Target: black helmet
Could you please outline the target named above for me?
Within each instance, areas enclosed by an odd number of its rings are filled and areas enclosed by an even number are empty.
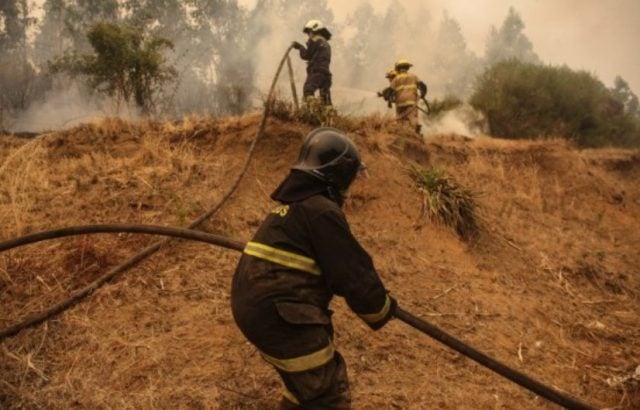
[[[343,196],[355,178],[359,171],[365,169],[356,146],[347,136],[335,128],[324,127],[315,129],[307,135],[304,141],[297,161],[292,168],[314,175],[327,183]]]

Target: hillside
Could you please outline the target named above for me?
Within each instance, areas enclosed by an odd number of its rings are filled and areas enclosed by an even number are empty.
[[[393,124],[374,118],[354,120],[351,135],[361,149],[371,177],[357,181],[344,208],[353,230],[373,257],[384,282],[405,309],[525,373],[600,407],[629,409],[640,408],[640,252],[640,152],[610,149],[577,150],[563,141],[513,141],[445,135],[421,140],[398,137]],[[230,280],[239,254],[199,243],[175,242],[55,319],[0,343],[0,408],[130,408],[275,409],[280,397],[280,381],[235,327],[229,308]],[[105,121],[28,139],[0,135],[0,241],[34,231],[79,224],[122,222],[185,226],[219,202],[239,173],[260,121],[258,114],[229,119],[188,118],[179,123]],[[372,332],[339,300],[334,300],[336,344],[348,362],[355,408],[550,409],[554,406],[395,320],[378,332]],[[91,235],[46,242],[0,254],[0,328],[5,328],[56,303],[155,240],[145,235]],[[312,127],[272,118],[237,192],[204,226],[207,231],[247,241],[273,205],[269,196],[296,157],[301,139]],[[423,198],[408,170],[413,162],[441,167],[461,185],[477,194],[482,235],[473,243],[462,242],[451,229],[428,221],[423,212]]]

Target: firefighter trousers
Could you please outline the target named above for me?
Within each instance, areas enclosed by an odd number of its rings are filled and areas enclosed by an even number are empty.
[[[295,409],[323,410],[328,409],[351,409],[351,402],[346,365],[343,357],[335,351],[333,359],[318,368],[296,373],[288,373],[276,368],[285,386],[285,391],[280,408],[288,410]]]
[[[320,97],[323,105],[332,105],[331,93],[330,89],[332,85],[332,75],[327,73],[319,72],[312,72],[307,75],[306,81],[303,86],[303,97],[309,97],[314,96],[315,92],[319,90]]]

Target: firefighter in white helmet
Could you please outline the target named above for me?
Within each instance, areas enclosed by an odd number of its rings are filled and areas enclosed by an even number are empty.
[[[307,77],[303,87],[303,95],[306,100],[314,96],[316,91],[319,91],[320,97],[323,105],[330,106],[332,105],[330,88],[332,84],[332,75],[330,70],[331,56],[331,48],[328,42],[332,35],[320,20],[309,20],[305,25],[302,32],[308,35],[306,46],[294,41],[291,45],[298,50],[301,58],[307,62]]]

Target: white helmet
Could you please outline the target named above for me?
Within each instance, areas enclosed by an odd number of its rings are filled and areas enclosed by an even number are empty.
[[[319,20],[318,20],[313,19],[308,21],[305,25],[303,29],[303,33],[314,32],[316,32],[325,28],[323,23]]]

